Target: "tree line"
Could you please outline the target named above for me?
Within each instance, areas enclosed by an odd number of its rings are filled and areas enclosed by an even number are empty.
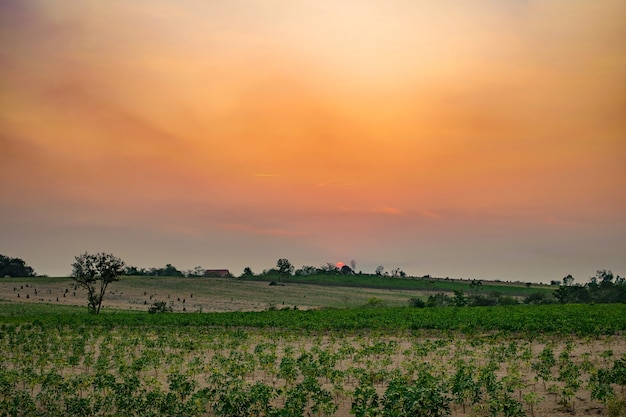
[[[199,266],[197,266],[193,269],[187,270],[185,271],[181,270],[169,263],[162,267],[158,268],[156,267],[142,268],[134,266],[127,266],[124,275],[131,276],[156,276],[179,277],[200,277],[205,276],[206,269]]]
[[[34,269],[26,264],[25,261],[19,258],[14,258],[0,254],[0,277],[31,277],[36,276]]]
[[[598,270],[595,276],[591,277],[588,282],[582,285],[573,283],[574,279],[570,274],[563,279],[563,284],[554,292],[554,296],[561,304],[570,303],[626,303],[626,278],[618,275],[614,275],[612,271],[606,270]]]
[[[516,298],[496,292],[488,294],[478,293],[478,289],[482,286],[482,282],[474,279],[470,285],[471,293],[467,294],[461,290],[455,290],[453,296],[440,292],[429,296],[424,300],[418,297],[414,297],[409,300],[409,306],[418,308],[433,307],[498,306],[520,304],[584,304],[599,303],[603,304],[614,303],[626,303],[626,278],[614,274],[609,270],[598,270],[595,276],[589,278],[589,282],[582,284],[574,284],[574,278],[570,275],[564,277],[562,283],[558,280],[559,288],[552,293],[552,297],[542,292],[533,293],[520,300]]]
[[[75,257],[75,261],[72,265],[72,277],[78,285],[87,291],[88,311],[98,314],[107,286],[111,283],[117,281],[121,275],[136,276],[154,276],[183,277],[206,276],[207,270],[200,267],[184,272],[169,264],[162,268],[152,268],[148,269],[128,266],[119,258],[112,254],[102,253],[91,254],[85,253]],[[551,298],[543,293],[530,294],[522,302],[528,304],[548,304],[557,302],[562,304],[583,303],[626,303],[626,278],[614,274],[609,270],[598,270],[595,276],[591,277],[584,285],[574,284],[574,278],[570,275],[563,278],[562,282]],[[416,297],[409,299],[409,305],[413,307],[478,306],[510,305],[520,303],[516,298],[495,293],[486,295],[478,292],[483,282],[474,279],[470,285],[470,294],[466,294],[461,290],[454,291],[454,297],[441,292],[429,296],[426,300]],[[304,266],[297,271],[287,258],[279,258],[275,268],[263,271],[262,275],[277,276],[284,280],[293,275],[338,274],[354,274],[354,260],[350,267],[344,264],[342,267],[329,263],[319,268]],[[0,277],[26,277],[37,276],[32,268],[21,259],[0,255]],[[255,276],[250,268],[246,266],[241,277]]]

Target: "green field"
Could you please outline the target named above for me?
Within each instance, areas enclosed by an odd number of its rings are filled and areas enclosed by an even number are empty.
[[[308,276],[289,276],[284,282],[291,283],[308,284],[326,286],[341,287],[406,290],[433,292],[447,292],[462,291],[469,293],[476,291],[486,294],[495,292],[510,296],[522,297],[537,292],[544,292],[548,293],[554,291],[554,287],[541,284],[512,283],[489,281],[481,281],[480,289],[476,290],[471,287],[472,280],[463,280],[440,278],[409,277],[405,278],[380,276],[367,274],[343,275],[329,275],[320,274]],[[246,277],[245,280],[274,281],[282,282],[279,275]]]
[[[626,382],[626,304],[517,305],[486,307],[454,307],[408,308],[406,302],[410,296],[428,296],[424,289],[377,287],[395,280],[370,276],[367,287],[339,286],[335,284],[286,282],[284,286],[268,286],[268,282],[227,279],[125,277],[111,286],[110,307],[98,315],[88,314],[81,293],[74,294],[70,279],[4,279],[0,315],[0,416],[199,416],[334,417],[469,416],[539,417],[619,413],[626,408],[624,389]],[[219,304],[222,311],[148,314],[144,303],[154,299],[176,300],[188,296],[187,307],[196,302]],[[226,311],[230,305],[259,307],[261,311]],[[468,283],[436,281],[454,290]],[[402,285],[424,285],[418,280],[397,280]],[[316,308],[295,310],[305,299]],[[62,298],[72,304],[55,302],[60,293]],[[372,297],[386,302],[368,302]]]
[[[88,315],[84,308],[72,306],[58,306],[42,304],[19,304],[0,302],[0,318],[3,323],[31,323],[68,325],[79,324],[141,326],[201,326],[290,329],[288,330],[329,331],[374,330],[387,332],[413,330],[459,331],[469,333],[498,331],[517,332],[570,334],[579,335],[614,334],[626,331],[626,304],[593,305],[572,305],[469,307],[452,307],[419,309],[397,308],[328,309],[303,311],[281,310],[275,311],[179,314],[172,313],[152,315],[142,312],[109,311],[99,315]]]

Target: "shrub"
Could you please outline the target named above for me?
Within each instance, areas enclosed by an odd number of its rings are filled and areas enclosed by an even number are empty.
[[[417,297],[411,297],[409,300],[409,306],[415,308],[423,308],[427,305],[426,304],[421,298]]]
[[[372,297],[370,298],[369,298],[365,306],[365,307],[372,308],[384,307],[386,305],[385,304],[384,300],[381,299],[376,297]]]
[[[171,312],[173,311],[172,307],[168,307],[166,302],[164,301],[155,301],[148,310],[149,315],[150,314],[163,313]]]
[[[524,298],[523,302],[526,304],[543,304],[547,303],[547,297],[545,293],[537,292],[531,294]]]
[[[497,303],[497,299],[495,298],[482,295],[475,295],[470,298],[469,304],[472,306],[495,306]]]
[[[453,305],[453,299],[449,296],[443,293],[436,293],[436,294],[429,296],[425,306],[430,307],[443,307]]]
[[[515,305],[520,303],[514,297],[508,296],[499,296],[497,300],[497,304],[500,305]]]

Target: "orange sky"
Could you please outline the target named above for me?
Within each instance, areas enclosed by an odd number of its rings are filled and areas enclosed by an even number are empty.
[[[137,1],[3,0],[0,6],[0,253],[23,258],[41,274],[68,274],[73,256],[84,251],[111,251],[135,266],[226,267],[238,274],[246,265],[258,272],[286,256],[297,266],[354,261],[366,273],[381,265],[415,274],[545,282],[571,274],[582,283],[599,268],[626,275],[626,37],[626,4],[620,0],[552,0],[333,1],[235,0],[226,2],[145,0]]]

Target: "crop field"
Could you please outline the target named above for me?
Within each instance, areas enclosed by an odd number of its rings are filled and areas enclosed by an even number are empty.
[[[79,307],[0,302],[0,415],[39,416],[423,416],[518,416],[623,415],[626,374],[626,305],[569,305],[415,309],[401,308],[177,314],[148,314],[144,312],[109,312],[91,316]]]
[[[336,276],[319,276],[314,279],[310,277],[290,277],[289,282],[270,287],[268,280],[256,279],[164,277],[123,277],[109,288],[103,303],[103,309],[114,309],[146,311],[154,301],[164,301],[176,312],[262,311],[272,307],[279,309],[286,308],[305,310],[325,307],[338,308],[354,308],[367,305],[370,299],[376,299],[386,306],[393,307],[407,306],[410,297],[425,297],[436,292],[445,292],[452,294],[452,290],[462,290],[470,294],[469,282],[438,280],[381,278],[373,276],[352,277]],[[24,303],[44,303],[54,305],[75,305],[86,306],[85,292],[75,287],[74,281],[69,278],[0,278],[0,299]],[[495,283],[482,285],[481,292],[485,294],[496,291],[508,295],[520,297],[539,292],[549,294],[555,289],[548,286],[536,285],[530,286],[513,284],[509,285]]]
[[[120,281],[111,286],[103,302],[103,309],[116,309],[146,311],[154,301],[164,301],[177,312],[256,311],[266,310],[272,306],[279,308],[295,308],[303,310],[322,307],[344,308],[359,307],[366,304],[372,297],[382,300],[387,306],[406,306],[409,298],[424,295],[423,291],[411,289],[361,288],[289,283],[282,285],[270,286],[268,282],[217,278],[127,277],[123,277]],[[75,305],[86,306],[85,292],[75,288],[75,283],[69,278],[22,278],[16,279],[6,278],[0,280],[0,298],[9,301],[27,303],[45,303],[55,305]]]

